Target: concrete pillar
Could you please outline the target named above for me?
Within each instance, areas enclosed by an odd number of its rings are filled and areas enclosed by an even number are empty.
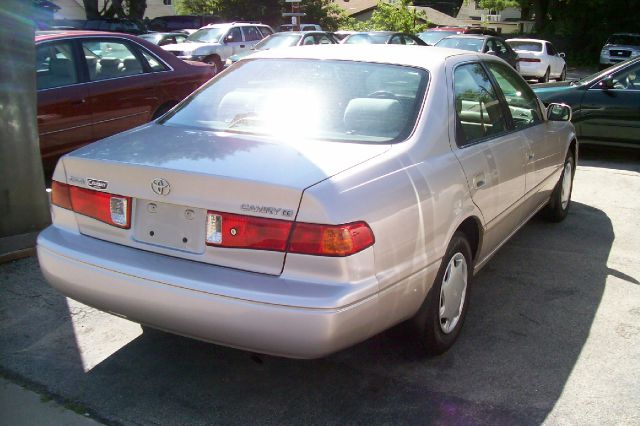
[[[32,14],[32,2],[21,0],[3,0],[0,9],[0,58],[4,58],[0,67],[0,257],[8,251],[24,249],[33,244],[36,232],[42,229],[50,222],[50,218],[40,155],[37,127],[37,104],[35,80],[35,57],[34,28],[30,18]]]

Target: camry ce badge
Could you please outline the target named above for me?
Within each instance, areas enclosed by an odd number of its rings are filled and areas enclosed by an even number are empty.
[[[171,187],[168,181],[162,178],[154,178],[151,183],[151,187],[154,193],[158,195],[165,196],[169,194],[171,189]]]

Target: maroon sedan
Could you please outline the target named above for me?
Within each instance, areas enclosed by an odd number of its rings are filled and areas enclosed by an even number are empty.
[[[69,31],[38,34],[35,39],[38,105],[38,124],[41,152],[45,172],[50,173],[61,155],[83,145],[145,123],[162,115],[213,76],[213,70],[205,64],[183,61],[153,44],[132,35],[89,31]]]

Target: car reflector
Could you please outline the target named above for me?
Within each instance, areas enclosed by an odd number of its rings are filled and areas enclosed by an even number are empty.
[[[70,196],[69,185],[56,181],[52,181],[51,190],[51,200],[52,204],[72,211],[71,201]]]

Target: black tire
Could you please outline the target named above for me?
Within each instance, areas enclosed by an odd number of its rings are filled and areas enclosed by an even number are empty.
[[[544,211],[545,218],[552,222],[560,222],[566,218],[571,204],[571,196],[573,184],[573,178],[575,174],[575,160],[573,154],[569,152],[564,162],[562,174],[553,191],[549,201]],[[570,170],[570,177],[567,202],[563,206],[563,186],[566,170]],[[566,168],[568,163],[571,168]]]
[[[214,74],[218,74],[223,68],[223,65],[219,56],[217,55],[210,55],[205,58],[203,62],[204,62],[208,64],[213,68]]]
[[[549,82],[550,73],[550,69],[548,67],[545,74],[543,77],[541,77],[538,79],[539,83],[545,83]]]
[[[566,66],[564,66],[562,71],[559,77],[558,81],[565,81],[566,79],[566,75],[567,71]]]
[[[469,305],[470,293],[470,283],[473,267],[471,249],[465,233],[459,231],[454,234],[449,244],[434,282],[417,314],[411,319],[411,324],[416,336],[421,351],[424,355],[433,356],[446,352],[455,342],[463,325]],[[441,289],[449,264],[458,254],[462,254],[466,262],[466,287],[463,298],[462,309],[458,311],[460,315],[453,329],[445,333],[441,324],[440,312],[441,302]]]

